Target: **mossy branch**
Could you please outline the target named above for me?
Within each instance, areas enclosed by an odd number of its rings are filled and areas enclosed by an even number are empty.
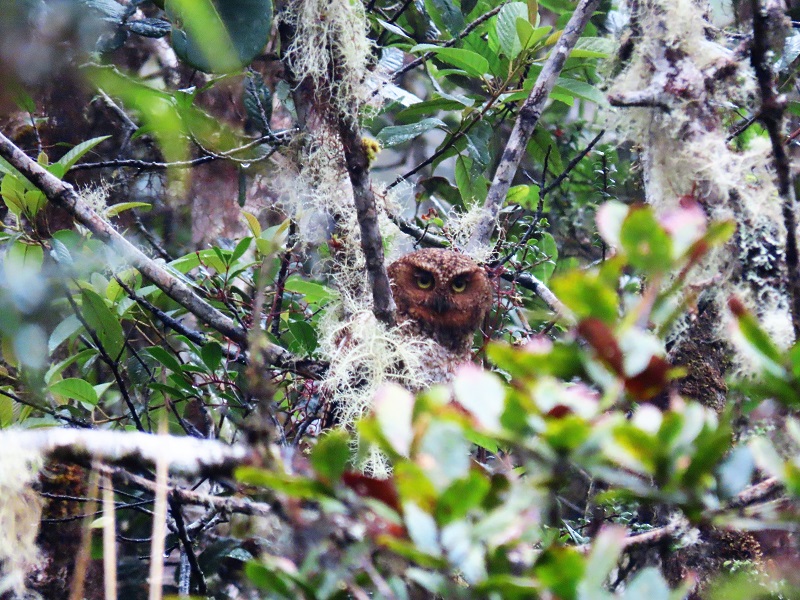
[[[4,158],[33,184],[43,192],[49,201],[65,210],[78,222],[111,247],[134,266],[147,278],[167,295],[213,329],[226,336],[243,348],[247,348],[247,333],[231,319],[202,299],[188,286],[138,249],[82,200],[71,185],[57,178],[28,156],[0,132],[0,155]],[[272,365],[296,370],[299,362],[289,351],[275,344],[270,344],[264,351],[267,362]]]

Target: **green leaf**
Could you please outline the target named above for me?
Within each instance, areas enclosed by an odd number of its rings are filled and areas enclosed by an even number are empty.
[[[6,206],[15,216],[20,217],[25,209],[25,185],[20,179],[10,174],[5,174],[0,185],[0,193]]]
[[[258,131],[265,133],[270,131],[270,121],[272,113],[272,96],[270,90],[266,85],[262,76],[254,71],[248,71],[245,80],[243,102],[247,112],[248,118],[250,123],[254,124]]]
[[[224,73],[235,71],[248,64],[262,51],[268,40],[272,22],[272,4],[270,0],[166,0],[165,7],[173,24],[171,38],[173,47],[179,58],[192,66],[205,72]]]
[[[605,94],[595,87],[585,82],[561,77],[558,79],[556,84],[553,89],[555,91],[571,97],[575,97],[590,101],[603,107],[607,102]]]
[[[558,249],[556,241],[550,233],[542,232],[536,244],[541,256],[537,258],[537,262],[532,270],[532,274],[538,279],[547,283],[555,270],[558,256]]]
[[[309,479],[273,472],[255,467],[244,466],[237,468],[234,474],[237,481],[246,484],[265,488],[275,492],[281,492],[293,497],[311,499],[323,497],[327,491],[321,483]]]
[[[549,36],[552,30],[552,26],[547,26],[535,28],[527,21],[520,18],[516,19],[516,31],[523,49],[531,49],[536,47],[541,41]]]
[[[98,401],[97,394],[93,386],[84,380],[75,378],[69,378],[51,384],[48,388],[51,393],[70,398],[91,406],[95,406]]]
[[[604,282],[595,274],[572,271],[552,280],[553,291],[576,315],[580,319],[590,317],[595,317],[609,324],[613,323],[617,320],[618,298],[616,291]]]
[[[332,300],[337,297],[336,292],[321,284],[305,280],[298,276],[290,276],[285,283],[285,290],[291,292],[303,295],[306,302],[310,304],[324,304]]]
[[[52,354],[63,342],[82,328],[82,324],[76,315],[72,314],[65,318],[53,331],[50,336],[48,343],[48,351]]]
[[[109,207],[103,212],[108,219],[115,216],[125,211],[137,208],[143,208],[149,211],[152,207],[151,203],[139,202],[122,202]]]
[[[345,471],[352,457],[349,434],[345,430],[336,429],[327,432],[321,437],[312,451],[310,459],[312,466],[316,472],[325,478],[331,483],[337,482]]]
[[[450,97],[446,98],[442,97],[435,97],[432,99],[416,103],[404,109],[397,114],[396,119],[396,123],[413,123],[421,116],[443,111],[447,111],[460,110],[464,108],[464,103]]]
[[[288,327],[294,339],[294,343],[289,343],[289,349],[293,352],[303,351],[307,354],[312,355],[318,344],[317,333],[313,326],[305,321],[288,321]]]
[[[93,291],[84,288],[81,292],[82,300],[82,315],[89,327],[94,331],[105,351],[113,361],[120,357],[124,347],[124,334],[119,319],[111,312],[103,298]]]
[[[8,269],[21,270],[29,270],[35,272],[40,271],[43,263],[44,252],[42,246],[24,243],[21,240],[17,240],[7,248],[5,259],[5,267],[8,275]]]
[[[496,32],[501,49],[508,58],[513,59],[522,51],[522,44],[518,35],[517,28],[517,20],[521,19],[527,22],[528,16],[528,7],[525,2],[509,2],[503,6],[497,16],[496,23]]]
[[[248,226],[253,236],[257,238],[261,236],[262,230],[261,226],[257,218],[252,214],[246,211],[242,211],[242,214],[245,218],[248,224]]]
[[[389,126],[384,128],[378,133],[376,137],[383,147],[389,147],[398,145],[411,140],[437,127],[447,131],[447,126],[442,120],[435,118],[426,118],[417,122],[406,125],[394,126]]]
[[[223,351],[221,345],[215,341],[211,341],[204,345],[201,350],[201,357],[206,366],[213,372],[219,368],[223,357]]]
[[[70,150],[52,166],[58,165],[63,170],[63,174],[59,176],[62,177],[67,172],[87,153],[104,141],[110,138],[112,136],[100,136],[85,141],[75,146]]]
[[[157,346],[153,346],[145,349],[145,351],[159,363],[174,373],[181,373],[181,365],[173,355],[161,347]]]
[[[652,210],[645,208],[631,210],[622,225],[620,233],[620,242],[631,265],[647,274],[659,274],[667,272],[672,266],[672,240],[657,220]]]
[[[469,207],[473,205],[477,202],[481,202],[486,196],[488,189],[486,180],[481,176],[475,176],[473,173],[473,160],[460,155],[456,161],[455,175],[456,183],[465,206]]]
[[[0,394],[0,430],[9,427],[14,422],[13,413],[13,400],[7,396]]]
[[[459,48],[445,47],[441,47],[430,44],[420,44],[411,49],[411,52],[426,51],[434,52],[438,58],[463,70],[473,77],[482,77],[488,72],[489,64],[487,60],[479,54],[473,51]]]
[[[230,259],[230,264],[234,263],[245,254],[253,241],[253,237],[246,237],[241,240],[237,244],[232,253]]]
[[[611,38],[591,37],[582,37],[577,42],[574,48],[570,54],[570,58],[608,58],[614,50],[614,42]]]
[[[465,28],[466,24],[462,13],[451,0],[425,0],[425,6],[435,21],[439,21],[448,31],[454,38]]]

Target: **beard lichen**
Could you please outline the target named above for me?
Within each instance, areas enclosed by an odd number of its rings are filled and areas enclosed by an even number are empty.
[[[371,75],[369,68],[373,44],[368,37],[368,28],[364,7],[360,1],[346,0],[290,0],[281,18],[295,29],[293,40],[285,54],[297,81],[309,78],[319,93],[327,91],[331,102],[340,114],[356,118],[359,110],[371,97],[370,86],[365,84]]]
[[[42,509],[41,500],[32,487],[38,476],[42,463],[41,457],[37,453],[8,447],[4,452],[2,466],[0,470],[0,597],[10,591],[20,596],[24,593],[26,574],[40,562],[36,541]]]
[[[790,312],[782,284],[785,280],[785,232],[777,190],[773,181],[769,140],[756,136],[744,150],[728,140],[721,107],[752,104],[755,92],[754,76],[746,63],[708,34],[711,30],[698,3],[691,0],[647,0],[638,4],[631,14],[632,50],[629,61],[613,80],[609,97],[624,107],[610,110],[609,118],[621,138],[639,145],[646,199],[660,214],[675,208],[688,196],[701,203],[711,220],[733,220],[738,224],[735,238],[725,246],[712,251],[690,277],[687,289],[713,282],[706,292],[717,307],[721,317],[717,330],[718,338],[724,339],[731,317],[725,302],[736,294],[759,319],[777,344],[787,348],[793,341]],[[753,368],[744,355],[736,356],[736,369],[745,374]],[[687,330],[683,322],[673,334],[676,340]]]

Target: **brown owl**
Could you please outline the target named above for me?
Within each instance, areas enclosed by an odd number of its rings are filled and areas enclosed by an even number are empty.
[[[409,327],[410,334],[433,339],[442,349],[429,357],[430,378],[432,382],[448,381],[456,367],[469,359],[473,336],[492,306],[492,290],[488,277],[483,269],[468,256],[446,249],[423,249],[407,255],[392,263],[387,269],[397,307],[397,318],[399,323]]]

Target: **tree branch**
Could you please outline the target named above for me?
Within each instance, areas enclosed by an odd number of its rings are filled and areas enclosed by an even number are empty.
[[[187,474],[229,473],[239,465],[248,463],[253,457],[252,450],[242,445],[229,445],[213,440],[122,431],[50,428],[31,430],[7,429],[0,432],[0,447],[10,447],[37,452],[43,455],[53,455],[63,460],[82,463],[88,459],[116,462],[154,463],[167,457],[171,470]]]
[[[356,214],[360,229],[361,247],[366,259],[366,267],[373,298],[373,312],[378,320],[390,326],[395,324],[395,306],[385,265],[382,238],[378,222],[378,215],[369,175],[369,165],[356,118],[339,115],[339,131],[343,146],[347,170],[352,184]]]
[[[544,106],[569,55],[598,5],[600,0],[581,0],[544,65],[530,94],[520,109],[518,117],[505,148],[484,204],[484,212],[467,245],[468,250],[488,244],[497,222],[498,217],[515,174],[521,161],[526,146],[543,111]]]
[[[232,320],[194,293],[191,288],[146,255],[123,236],[82,200],[71,185],[58,179],[29,157],[0,132],[0,155],[5,159],[45,194],[49,201],[64,209],[97,237],[111,246],[167,295],[213,329],[228,337],[243,348],[247,346],[247,333]],[[299,360],[287,350],[275,344],[268,344],[263,353],[268,364],[301,372],[304,362]],[[311,369],[316,379],[320,376],[315,369]]]
[[[787,102],[786,97],[777,93],[774,86],[772,69],[767,59],[769,48],[769,27],[771,18],[784,19],[783,8],[768,0],[769,9],[765,11],[760,0],[751,0],[753,15],[753,41],[751,53],[751,63],[757,78],[761,99],[761,107],[758,116],[768,133],[771,141],[778,183],[778,190],[782,203],[782,213],[787,235],[786,246],[787,286],[790,296],[791,315],[795,341],[800,339],[800,275],[798,253],[796,211],[796,199],[789,158],[784,145],[784,137],[782,133],[784,112]]]
[[[257,516],[267,516],[281,514],[268,504],[251,500],[247,498],[231,497],[222,497],[198,492],[182,488],[169,486],[168,491],[168,498],[177,501],[181,504],[201,506],[234,513]],[[132,473],[119,467],[101,465],[97,467],[98,471],[128,483],[155,493],[156,489],[154,482],[146,478]]]

